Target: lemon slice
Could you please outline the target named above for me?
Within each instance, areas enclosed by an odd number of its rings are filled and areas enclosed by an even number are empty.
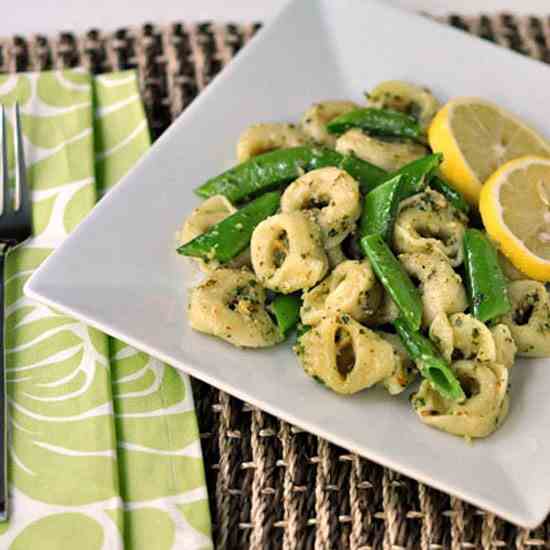
[[[494,104],[478,98],[458,98],[450,101],[438,112],[429,129],[429,143],[434,152],[443,152],[444,158],[441,168],[442,173],[456,188],[462,192],[470,203],[477,205],[482,184],[487,178],[506,162],[527,155],[550,157],[550,144],[510,113]]]
[[[483,185],[480,196],[479,208],[486,229],[489,235],[499,246],[502,252],[516,268],[529,277],[542,281],[550,281],[550,159],[532,156],[525,156],[502,165]]]

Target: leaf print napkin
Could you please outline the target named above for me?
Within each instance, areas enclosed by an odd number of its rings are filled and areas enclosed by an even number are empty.
[[[129,548],[168,550],[172,548],[210,548],[210,519],[198,429],[189,378],[181,372],[113,338],[111,342],[111,362],[114,406],[118,439],[118,450],[121,491],[125,504],[125,534]],[[105,192],[117,183],[149,146],[148,132],[134,71],[96,77],[97,114],[96,119],[96,170],[99,187]],[[118,128],[116,134],[110,130],[114,127]]]
[[[58,313],[24,296],[23,288],[30,275],[90,211],[100,193],[116,184],[149,146],[148,132],[134,72],[105,75],[94,79],[82,70],[0,75],[0,100],[10,111],[15,100],[20,102],[29,182],[32,189],[34,237],[9,255],[6,269],[6,372],[8,385],[10,512],[9,522],[0,524],[0,549],[76,548],[80,550],[210,548],[209,517],[198,434],[189,381],[185,375],[79,322]],[[13,169],[13,152],[9,149],[9,164]],[[10,144],[13,129],[8,125]]]

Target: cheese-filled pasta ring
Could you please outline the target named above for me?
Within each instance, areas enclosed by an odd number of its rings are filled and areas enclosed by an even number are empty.
[[[220,268],[212,272],[208,278],[190,292],[188,313],[190,325],[195,330],[216,336],[239,347],[248,347],[255,348],[271,346],[283,341],[283,337],[275,324],[265,309],[265,291],[259,283],[253,273],[246,269],[234,269]]]
[[[398,335],[387,333],[380,331],[375,331],[378,335],[392,346],[395,360],[395,369],[393,373],[383,380],[383,384],[390,395],[397,395],[401,393],[417,378],[418,370],[414,362],[407,353]]]
[[[368,102],[370,106],[385,109],[391,109],[402,112],[416,118],[425,131],[439,109],[440,105],[438,101],[428,89],[404,81],[394,80],[379,83],[368,95]]]
[[[498,324],[490,329],[495,345],[496,357],[495,362],[503,365],[510,369],[514,363],[517,351],[517,347],[511,333],[510,329],[504,324]]]
[[[243,162],[255,156],[278,149],[296,147],[307,143],[308,139],[301,129],[292,124],[278,123],[261,123],[250,126],[240,135],[237,146],[237,161]]]
[[[318,380],[334,391],[341,394],[353,394],[382,381],[395,372],[396,364],[392,346],[375,333],[363,326],[347,315],[329,315],[320,323],[301,336],[294,349],[306,373]]]
[[[497,362],[496,347],[492,333],[486,325],[472,316],[464,313],[458,313],[448,316],[444,313],[439,313],[430,325],[429,334],[430,338],[448,362],[459,360],[475,360],[481,362]]]
[[[427,328],[439,313],[450,314],[464,312],[468,305],[466,293],[461,278],[453,269],[447,258],[438,252],[424,253],[401,254],[398,258],[409,275],[419,283],[419,289],[422,295],[423,311],[423,323]]]
[[[346,155],[353,154],[359,158],[369,162],[389,172],[394,172],[413,161],[427,155],[428,151],[423,145],[406,140],[407,141],[384,140],[381,138],[369,136],[359,129],[351,129],[338,138],[336,145],[336,150],[340,153]]]
[[[322,244],[321,230],[312,217],[303,212],[280,213],[267,219],[257,226],[252,235],[251,244],[251,252],[253,268],[258,278],[265,287],[286,294],[294,292],[298,290],[311,288],[324,277],[328,269],[328,260]]]
[[[226,197],[220,195],[216,195],[209,198],[193,210],[191,214],[185,221],[180,231],[179,238],[180,244],[185,244],[204,233],[213,226],[237,211],[237,210]],[[230,267],[241,267],[246,265],[250,265],[250,250],[247,248],[226,265]],[[219,262],[213,260],[206,262],[198,258],[193,258],[204,272],[209,272],[218,267],[219,267]]]
[[[313,141],[333,148],[336,142],[336,136],[330,135],[325,126],[334,118],[354,110],[358,108],[357,104],[350,101],[334,100],[331,100],[313,104],[304,114],[301,121],[301,127],[304,133]]]
[[[406,253],[421,252],[429,252],[435,249],[443,253],[449,260],[452,266],[456,267],[462,263],[464,258],[463,241],[467,220],[464,214],[452,206],[442,194],[429,189],[403,201],[400,206],[394,227],[393,238],[394,245],[397,251]]]
[[[347,314],[359,322],[363,322],[373,315],[378,308],[382,298],[382,288],[376,278],[368,260],[359,261],[347,260],[337,266],[328,277],[316,286],[303,294],[303,303],[300,313],[302,322],[307,325],[316,325],[327,315],[337,313]]]
[[[372,318],[366,323],[370,326],[384,325],[385,324],[391,323],[399,317],[400,311],[397,305],[393,300],[388,292],[384,290],[381,302],[379,307]]]
[[[327,167],[311,171],[300,177],[288,186],[281,199],[281,209],[283,213],[287,213],[304,210],[311,211],[315,216],[320,226],[326,248],[331,248],[341,243],[353,229],[361,211],[359,184],[346,171],[333,167]]]
[[[461,403],[453,402],[442,398],[440,394],[433,389],[428,381],[422,382],[419,391],[413,396],[412,403],[417,415],[423,423],[455,435],[473,438],[483,438],[494,432],[503,421],[508,411],[508,370],[504,365],[463,360],[453,363],[452,367],[466,394],[466,399]]]
[[[347,260],[347,258],[342,248],[342,244],[340,244],[333,247],[326,249],[326,252],[329,263],[329,268],[333,269],[343,262]]]
[[[508,295],[512,305],[512,310],[507,314],[499,318],[499,322],[505,324],[509,329],[517,347],[518,355],[537,357],[550,357],[550,297],[543,283],[530,280],[521,280],[510,283],[508,287]]]

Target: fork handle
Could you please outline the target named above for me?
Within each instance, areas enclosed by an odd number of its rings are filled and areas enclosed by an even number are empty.
[[[0,473],[0,521],[4,521],[8,519],[8,496],[7,492],[8,488],[7,475],[7,398],[5,368],[5,329],[4,325],[5,321],[5,291],[4,287],[5,279],[5,262],[9,246],[4,244],[0,250],[0,343],[1,347],[0,356],[0,389],[1,393],[0,398]]]

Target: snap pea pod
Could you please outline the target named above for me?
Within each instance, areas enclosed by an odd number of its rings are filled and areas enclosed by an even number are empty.
[[[260,192],[276,188],[292,181],[306,172],[319,168],[331,166],[338,167],[346,171],[359,182],[363,192],[367,192],[381,181],[386,175],[385,171],[368,162],[353,156],[345,156],[328,148],[303,146],[276,150],[255,157],[236,166],[209,180],[194,190],[201,197],[206,198],[216,195],[223,195],[233,202],[241,201]]]
[[[394,222],[403,193],[403,186],[404,180],[402,175],[397,175],[377,187],[365,196],[360,221],[360,232],[361,236],[365,236],[375,234],[381,235],[384,240],[389,242],[392,237]]]
[[[401,175],[403,180],[402,189],[403,195],[403,199],[407,197],[420,192],[424,190],[428,181],[432,176],[433,172],[437,169],[443,160],[443,155],[440,153],[435,153],[417,159],[407,164],[395,172],[387,176],[387,179],[391,179],[396,176]]]
[[[485,322],[508,312],[512,307],[508,296],[506,279],[501,269],[496,250],[482,231],[470,228],[465,231],[463,242],[464,247],[466,279],[473,315],[478,319]]]
[[[286,295],[279,294],[275,297],[270,305],[270,309],[273,314],[280,333],[285,336],[296,326],[299,320],[299,315],[302,302],[300,293],[295,293]]]
[[[204,233],[178,248],[177,252],[182,255],[202,258],[206,261],[216,260],[222,263],[228,262],[248,246],[255,227],[266,218],[272,215],[278,210],[280,203],[280,194],[276,192],[270,192],[259,197],[228,217],[211,227]]]
[[[351,153],[350,155],[341,155],[341,160],[336,166],[345,171],[356,180],[358,181],[362,193],[366,194],[382,182],[386,176],[386,172],[382,169],[374,165],[367,161],[360,159]]]
[[[437,176],[433,176],[429,182],[429,186],[436,191],[440,193],[456,208],[467,214],[470,212],[470,206],[461,193],[452,187],[443,180]]]
[[[464,401],[465,395],[459,381],[450,367],[440,355],[430,341],[418,332],[412,330],[402,319],[398,319],[393,323],[407,352],[417,365],[419,371],[423,377],[429,380],[434,389],[440,393],[443,397],[455,401]]]
[[[368,107],[354,110],[339,116],[331,120],[326,127],[328,132],[332,134],[341,134],[352,128],[358,128],[370,134],[381,136],[407,138],[418,140],[422,138],[422,129],[416,120],[410,116],[393,110]]]
[[[380,234],[366,235],[361,240],[361,246],[378,278],[400,310],[402,317],[412,330],[419,330],[421,322],[423,309],[421,296],[402,266]]]
[[[365,196],[360,223],[361,236],[379,232],[387,242],[391,241],[393,226],[400,202],[410,196],[420,192],[425,188],[427,181],[433,172],[440,164],[443,158],[439,152],[416,160],[404,166],[399,170],[388,175],[383,182]]]

